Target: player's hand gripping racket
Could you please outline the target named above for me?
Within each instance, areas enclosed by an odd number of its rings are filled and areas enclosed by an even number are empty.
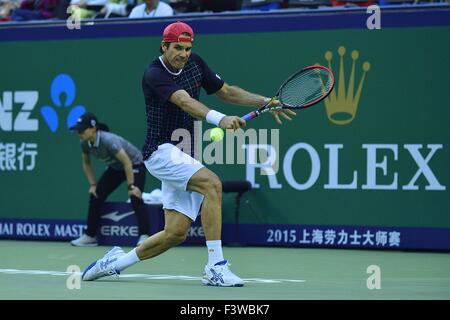
[[[257,110],[249,113],[242,117],[246,122],[268,111],[280,109],[301,109],[309,107],[319,102],[329,95],[334,86],[334,77],[332,71],[324,66],[316,65],[306,67],[292,75],[283,83],[274,97],[266,104]],[[275,106],[270,106],[275,99],[279,101],[279,104]]]

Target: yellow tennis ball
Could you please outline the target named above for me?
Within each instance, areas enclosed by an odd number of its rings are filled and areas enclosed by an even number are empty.
[[[224,136],[224,132],[221,128],[217,127],[213,129],[212,129],[210,133],[210,137],[212,141],[220,141],[222,140]]]

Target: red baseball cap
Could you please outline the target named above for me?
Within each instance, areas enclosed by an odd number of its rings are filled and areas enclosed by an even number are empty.
[[[180,21],[168,25],[164,30],[163,35],[163,41],[166,42],[192,42],[194,39],[194,33],[191,27],[185,23],[184,23]],[[181,35],[184,33],[187,33],[191,36]]]

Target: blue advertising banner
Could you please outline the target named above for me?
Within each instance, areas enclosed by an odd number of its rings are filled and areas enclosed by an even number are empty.
[[[450,250],[450,229],[439,228],[375,227],[324,225],[293,225],[245,224],[241,225],[231,224],[223,224],[223,245],[244,245],[267,246],[342,248],[404,250],[412,249],[431,250]],[[69,241],[80,236],[85,228],[84,221],[45,219],[6,219],[0,218],[0,239],[43,240]],[[129,203],[111,203],[104,204],[101,219],[101,225],[98,240],[100,245],[109,246],[136,246],[139,234],[133,209]],[[150,234],[156,233],[164,229],[164,214],[160,205],[146,205],[151,224]],[[186,241],[181,245],[205,245],[204,233],[199,218],[191,226],[188,232]]]

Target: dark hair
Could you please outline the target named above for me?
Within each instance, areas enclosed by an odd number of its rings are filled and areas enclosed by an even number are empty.
[[[170,44],[171,43],[165,42],[163,42],[161,46],[160,44],[159,50],[161,54],[165,53],[163,52],[162,47],[163,45],[167,47],[168,48]]]
[[[97,126],[97,130],[99,130],[109,132],[110,130],[108,126],[106,124],[102,123],[97,123],[96,128]]]
[[[160,44],[159,51],[162,55],[164,53],[162,49],[162,46],[166,46],[167,48],[169,47],[171,42],[163,42],[161,46]],[[185,32],[184,32],[180,35],[191,36],[189,33]]]

